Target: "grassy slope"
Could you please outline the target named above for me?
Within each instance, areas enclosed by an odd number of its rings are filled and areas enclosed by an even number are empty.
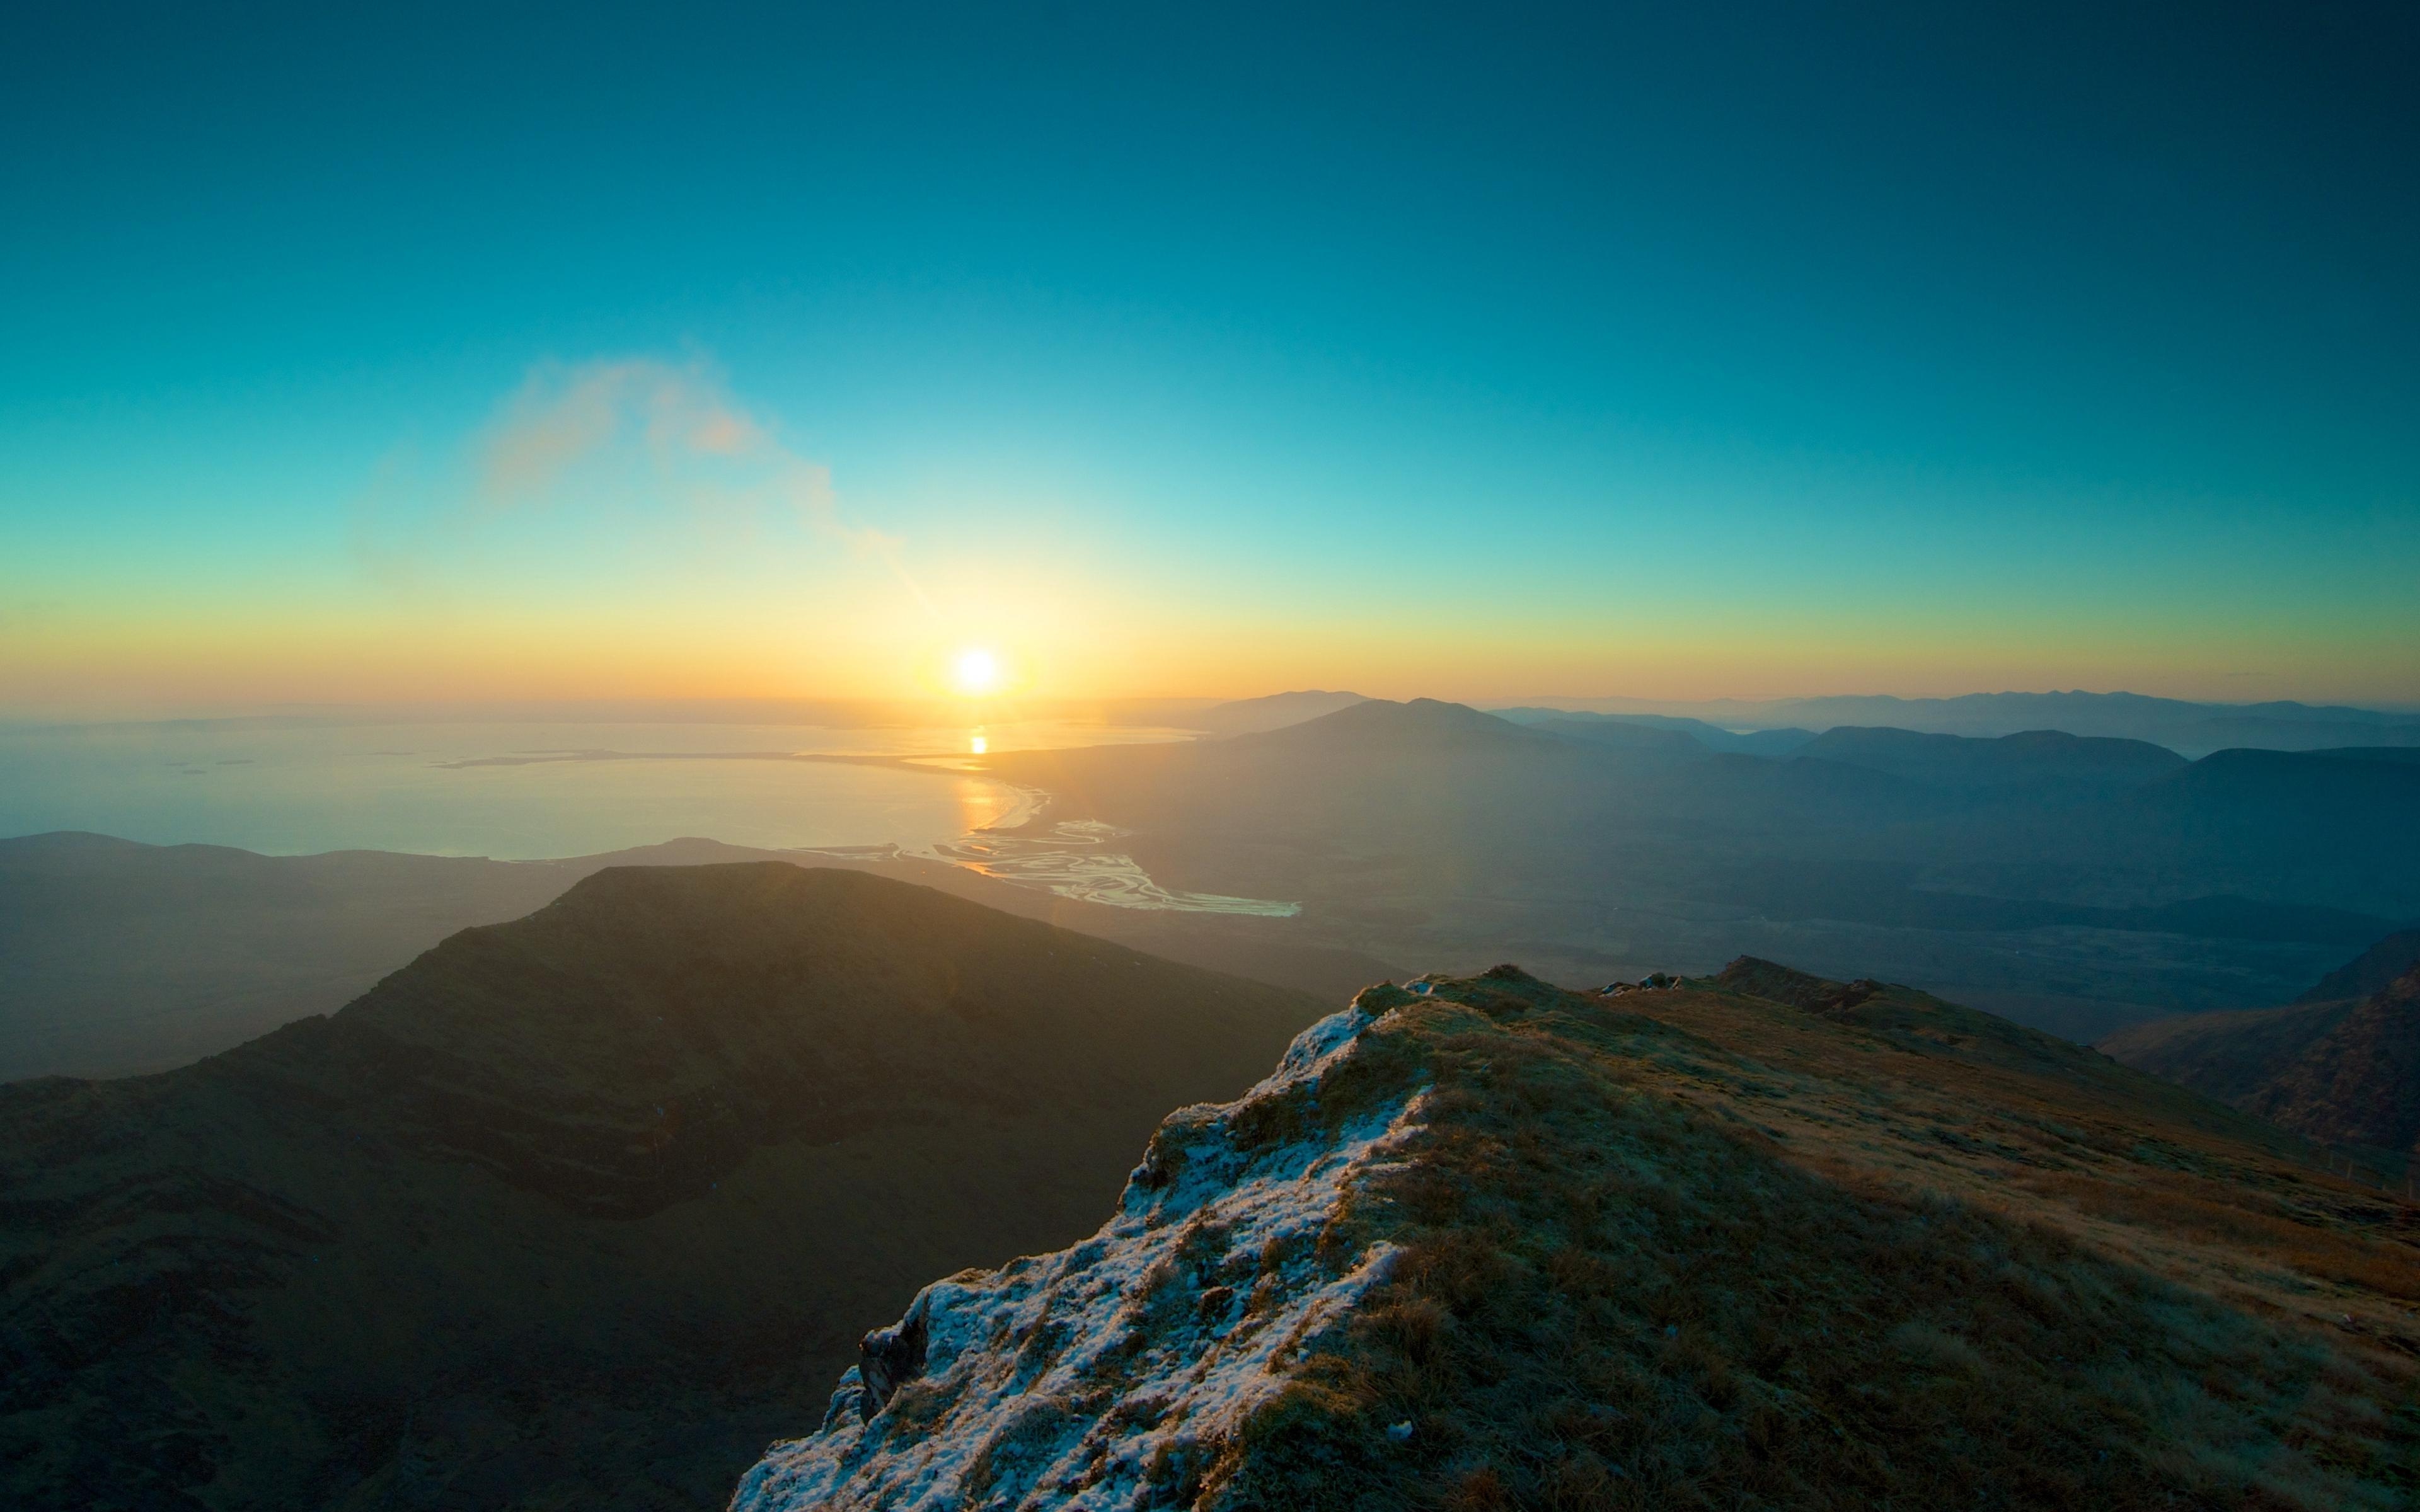
[[[1896,988],[1825,1012],[1707,984],[1610,1001],[1572,995],[1506,971],[1367,999],[1401,1010],[1373,1029],[1358,1085],[1431,1081],[1433,1121],[1407,1171],[1357,1201],[1327,1241],[1341,1257],[1383,1238],[1407,1246],[1396,1277],[1333,1347],[1305,1357],[1287,1394],[1194,1481],[1220,1507],[2397,1506],[2420,1492],[2420,1415],[2411,1404],[2420,1330],[2420,1222],[2409,1209],[2294,1165],[2275,1131],[2084,1050]],[[1351,1081],[1324,1088],[1314,1118],[1345,1118],[1357,1093]]]
[[[458,934],[334,1018],[307,1021],[186,1070],[116,1083],[33,1082],[0,1092],[0,1502],[62,1508],[717,1506],[767,1441],[814,1413],[864,1326],[896,1314],[921,1277],[1062,1244],[1094,1224],[1153,1126],[1171,1104],[1234,1092],[1261,1073],[1317,1005],[893,882],[779,864],[602,872],[529,920]]]
[[[2098,1048],[2129,1066],[2230,1102],[2248,1097],[2341,1023],[2356,1005],[2351,1000],[2302,1003],[2282,1008],[2175,1016],[2132,1026],[2100,1041]]]

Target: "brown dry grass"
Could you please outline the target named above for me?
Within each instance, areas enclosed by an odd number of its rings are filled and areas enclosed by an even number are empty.
[[[1906,994],[1841,1023],[1722,992],[1656,994],[1650,1017],[1494,973],[1404,1004],[1375,1033],[1390,1044],[1375,1065],[1433,1082],[1432,1122],[1408,1167],[1357,1204],[1344,1226],[1405,1246],[1394,1276],[1334,1346],[1307,1357],[1290,1389],[1212,1473],[1209,1504],[1238,1507],[2395,1507],[2420,1494],[2420,1417],[2412,1405],[2420,1228],[2400,1206],[2296,1166],[2274,1136],[2221,1109],[2056,1042],[2006,1036]]]

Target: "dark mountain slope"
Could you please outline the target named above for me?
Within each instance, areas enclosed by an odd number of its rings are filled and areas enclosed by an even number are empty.
[[[2295,1000],[2299,1003],[2325,1003],[2367,996],[2381,990],[2416,964],[2420,964],[2420,929],[2409,929],[2386,936],[2351,962],[2326,976]]]
[[[2181,770],[2188,763],[2171,750],[2146,742],[2071,735],[2055,731],[2032,731],[1988,740],[1883,728],[1842,726],[1827,731],[1797,748],[1797,755],[1872,768],[1916,781],[1964,791],[2024,791],[2033,797],[2053,796],[2070,799],[2118,793]]]
[[[2356,1005],[2353,1000],[2336,1000],[2269,1009],[2181,1015],[2133,1026],[2101,1041],[2097,1048],[2126,1065],[2242,1106],[2275,1076],[2330,1033]]]
[[[186,1063],[314,1012],[332,1011],[456,929],[516,918],[562,893],[583,871],[570,865],[354,852],[277,858],[214,845],[148,846],[99,835],[64,833],[0,840],[0,1080],[55,1071],[114,1074]]]
[[[2357,1005],[2243,1103],[2251,1111],[2318,1139],[2416,1154],[2420,1148],[2420,965]]]
[[[2111,1105],[2262,1146],[2277,1143],[2269,1130],[2203,1096],[2182,1091],[2154,1072],[2122,1063],[2098,1050],[1911,988],[1867,979],[1843,984],[1756,958],[1740,957],[1704,985],[1792,1006],[1906,1051],[1988,1067],[2061,1085],[2076,1094],[2107,1099]]]
[[[912,1277],[1066,1242],[1114,1191],[1140,1138],[1170,1106],[1241,1088],[1312,1013],[1306,1000],[871,876],[766,864],[602,872],[527,920],[459,933],[333,1018],[307,1020],[185,1070],[120,1082],[33,1081],[0,1088],[0,1482],[12,1504],[71,1507],[706,1505],[720,1500],[736,1470],[843,1359],[863,1318],[896,1307]]]
[[[840,857],[755,850],[694,838],[596,856],[534,863],[363,852],[277,857],[209,845],[152,846],[85,833],[0,839],[0,1082],[39,1074],[120,1075],[187,1064],[311,1014],[333,1012],[459,929],[520,918],[592,873],[612,866],[688,866],[765,860],[883,874],[1175,960],[1333,999],[1400,971],[1381,960],[1307,936],[1289,920],[1144,911],[1078,902],[934,861],[897,856]]]
[[[1417,1508],[2401,1508],[2420,1477],[2420,1419],[2412,1411],[2420,1228],[2402,1206],[2285,1159],[2287,1137],[2192,1094],[2020,1029],[1978,1049],[1959,1042],[1981,1017],[1894,986],[1826,982],[1758,962],[1738,970],[1793,1002],[1697,983],[1608,999],[1557,991],[1512,967],[1373,990],[1299,1040],[1276,1075],[1234,1105],[1184,1110],[1161,1127],[1109,1221],[1082,1246],[931,1285],[832,1398],[740,1482],[737,1512],[826,1512],[911,1505],[1391,1511]]]
[[[2159,1021],[2113,1035],[2101,1048],[2121,1061],[2215,1096],[2318,1141],[2365,1147],[2396,1160],[2420,1158],[2420,964],[2366,998],[2297,1004],[2263,1011],[2191,1016]]]

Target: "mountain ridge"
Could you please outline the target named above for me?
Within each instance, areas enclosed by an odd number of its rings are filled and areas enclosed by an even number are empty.
[[[1716,979],[1601,997],[1556,990],[1512,966],[1373,988],[1299,1038],[1273,1073],[1237,1103],[1180,1110],[1156,1132],[1106,1226],[1076,1247],[932,1284],[892,1326],[875,1329],[811,1431],[774,1444],[734,1494],[734,1512],[969,1504],[1005,1509],[1900,1504],[2397,1506],[2413,1479],[2420,1420],[2389,1406],[2410,1390],[2420,1232],[2395,1206],[2294,1164],[2287,1138],[2219,1105],[2015,1025],[1979,1044],[1980,1015],[1881,982],[1842,983],[1745,959]],[[2246,1294],[2247,1266],[2283,1264],[2293,1277]]]

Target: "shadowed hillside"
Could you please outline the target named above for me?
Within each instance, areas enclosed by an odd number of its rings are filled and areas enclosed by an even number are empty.
[[[1135,1148],[1169,1107],[1243,1088],[1315,1011],[1308,1000],[868,875],[767,864],[605,871],[526,920],[458,933],[352,1004],[178,1072],[117,1082],[36,1081],[0,1088],[0,1478],[11,1505],[64,1507],[695,1507],[718,1503],[747,1458],[844,1363],[863,1319],[903,1304],[916,1277],[1069,1241],[1116,1191]]]
[[[2273,1010],[2164,1020],[2137,1026],[2103,1041],[2102,1049],[2118,1060],[2227,1101],[2319,1142],[2365,1148],[2397,1165],[2420,1156],[2420,964],[2362,998],[2296,1004]],[[2359,961],[2346,971],[2358,974]]]
[[[2126,791],[2185,767],[2187,761],[2166,748],[2138,741],[2076,736],[2055,731],[2033,731],[1985,740],[1890,729],[1842,726],[1831,729],[1796,748],[1795,755],[1864,766],[1931,784],[1961,790],[2031,790],[2032,795],[2074,798]]]
[[[2366,996],[2383,989],[2420,962],[2420,929],[2412,929],[2387,936],[2354,960],[2320,980],[2296,1000],[2302,1003],[2334,1002]]]
[[[150,846],[98,835],[65,833],[0,840],[0,1082],[39,1074],[120,1075],[186,1064],[314,1013],[331,1013],[458,930],[520,918],[602,868],[768,861],[876,872],[1194,964],[1333,999],[1397,971],[1383,960],[1282,928],[1285,921],[1111,908],[996,881],[956,866],[894,856],[850,857],[756,850],[692,839],[601,856],[534,863],[363,852],[277,857],[213,845]]]
[[[2414,1211],[2298,1165],[2293,1140],[2240,1114],[2076,1046],[1894,985],[1828,980],[1747,959],[1714,980],[1604,998],[1555,990],[1513,967],[1373,989],[1299,1039],[1273,1075],[1233,1105],[1181,1110],[1159,1129],[1107,1225],[1080,1247],[932,1284],[893,1326],[874,1333],[820,1418],[803,1420],[740,1484],[737,1512],[932,1505],[1337,1509],[1516,1508],[2402,1508],[2420,1489],[2420,1415],[2412,1408],[2420,1231]]]

